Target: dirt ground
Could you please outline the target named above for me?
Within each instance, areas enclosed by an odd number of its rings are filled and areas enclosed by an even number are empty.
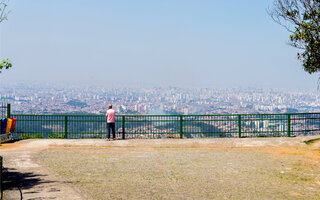
[[[32,200],[55,199],[178,199],[320,199],[318,192],[320,188],[320,142],[316,142],[311,145],[307,145],[303,142],[320,136],[315,137],[277,138],[240,138],[192,139],[170,139],[128,140],[106,141],[102,139],[86,139],[72,140],[58,139],[24,140],[12,143],[2,144],[0,148],[0,155],[4,157],[5,178],[4,187],[4,199],[28,199]]]

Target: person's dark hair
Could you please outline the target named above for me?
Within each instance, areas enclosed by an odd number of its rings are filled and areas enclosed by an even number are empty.
[[[108,109],[111,109],[112,108],[112,104],[109,104],[108,107]]]

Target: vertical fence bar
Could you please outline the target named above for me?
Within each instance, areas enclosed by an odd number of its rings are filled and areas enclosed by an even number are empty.
[[[183,139],[183,117],[181,114],[180,119],[180,139]]]
[[[10,118],[11,116],[11,104],[7,104],[7,118]]]
[[[67,139],[68,137],[68,116],[65,116],[65,133],[64,138]]]
[[[125,137],[125,116],[122,116],[122,138],[124,141]]]
[[[291,137],[291,116],[292,115],[288,114],[288,137]]]
[[[241,132],[241,115],[238,115],[238,122],[239,134],[239,138],[241,138],[242,137]]]

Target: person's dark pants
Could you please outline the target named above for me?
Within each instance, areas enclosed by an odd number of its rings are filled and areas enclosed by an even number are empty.
[[[110,128],[112,130],[113,138],[114,140],[115,138],[115,123],[107,123],[107,127],[108,131],[107,138],[110,139]]]

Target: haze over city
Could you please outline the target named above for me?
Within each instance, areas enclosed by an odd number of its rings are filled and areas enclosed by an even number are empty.
[[[48,82],[60,83],[66,85],[83,85],[92,86],[97,85],[116,88],[122,86],[152,87],[157,86],[197,87],[204,88],[220,87],[224,88],[233,87],[284,88],[314,90],[316,93],[318,74],[310,75],[303,71],[301,64],[297,59],[297,50],[286,44],[290,36],[287,31],[273,21],[266,11],[273,1],[269,0],[226,1],[204,0],[149,1],[145,0],[94,1],[72,0],[42,1],[30,0],[26,1],[10,0],[8,7],[9,12],[8,21],[1,22],[0,31],[1,35],[0,54],[1,58],[10,58],[14,67],[1,73],[0,85],[23,82],[33,82],[41,84]]]
[[[57,199],[61,200],[120,199],[231,199],[319,199],[320,177],[320,0],[120,0],[0,0],[0,199]]]

